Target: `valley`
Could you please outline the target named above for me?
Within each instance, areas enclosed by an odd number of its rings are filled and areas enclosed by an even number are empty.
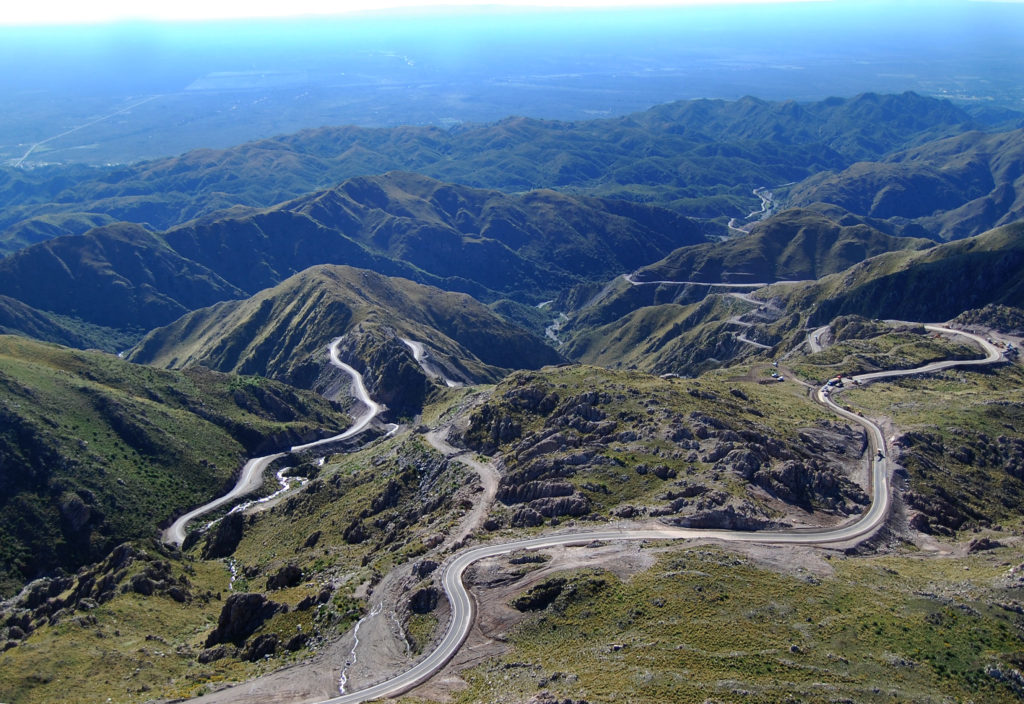
[[[1024,546],[1024,376],[1017,350],[1024,341],[1024,231],[1018,200],[1020,113],[982,113],[930,96],[865,94],[817,101],[686,100],[623,116],[571,122],[520,118],[457,127],[331,127],[115,167],[10,168],[0,182],[0,597],[0,700],[14,704],[60,701],[353,702],[381,699],[532,704],[622,701],[1013,701],[1023,689],[1020,549]]]

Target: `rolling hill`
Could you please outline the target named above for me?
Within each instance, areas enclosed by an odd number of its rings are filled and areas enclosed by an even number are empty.
[[[973,235],[1024,218],[1024,129],[994,134],[972,132],[933,142],[894,154],[884,160],[859,162],[840,172],[822,172],[793,187],[788,202],[799,207],[824,202],[837,205],[853,213],[873,218],[893,233],[932,237],[947,241]]]
[[[880,253],[898,250],[918,250],[933,246],[934,242],[924,239],[890,236],[864,225],[842,225],[823,215],[809,210],[790,209],[754,226],[749,235],[733,237],[723,243],[709,243],[680,248],[658,262],[639,269],[634,276],[635,281],[689,281],[737,283],[816,279],[842,270]]]
[[[466,294],[446,292],[406,280],[344,266],[321,265],[307,270],[246,300],[225,302],[189,313],[168,326],[151,331],[128,355],[132,361],[164,367],[185,368],[200,365],[221,371],[268,376],[306,387],[313,386],[326,360],[324,349],[333,338],[348,336],[342,353],[357,368],[369,371],[367,381],[372,393],[400,415],[417,409],[430,387],[401,337],[425,343],[433,359],[451,380],[475,382],[496,381],[511,369],[532,369],[564,360],[538,337],[506,321]]]
[[[264,379],[235,377],[206,370],[167,371],[131,364],[104,353],[79,351],[13,336],[0,336],[0,594],[9,595],[25,582],[58,569],[73,571],[83,564],[101,559],[122,541],[153,536],[159,523],[188,507],[210,499],[220,491],[249,455],[319,436],[348,424],[341,410],[316,395]]]
[[[231,206],[265,207],[360,176],[395,170],[415,171],[445,181],[512,192],[549,187],[571,193],[658,203],[694,217],[734,216],[749,206],[754,188],[800,180],[824,170],[839,171],[860,160],[878,159],[891,152],[981,127],[967,113],[948,102],[913,94],[883,95],[868,93],[851,98],[834,98],[814,103],[770,102],[756,99],[680,101],[621,118],[573,122],[516,118],[447,130],[434,127],[377,128],[325,127],[221,150],[197,150],[178,157],[109,168],[51,167],[27,175],[11,169],[0,170],[0,232],[13,227],[36,236],[55,231],[26,221],[61,214],[70,233],[81,218],[107,217],[165,229]],[[8,252],[25,241],[23,236],[0,234],[0,245]]]

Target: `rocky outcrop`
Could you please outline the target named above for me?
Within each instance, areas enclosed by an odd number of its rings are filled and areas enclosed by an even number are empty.
[[[744,502],[738,507],[732,504],[719,508],[701,511],[692,515],[675,519],[671,521],[674,525],[690,528],[740,530],[747,531],[786,527],[780,523],[766,519],[756,509],[748,503]]]
[[[226,557],[232,555],[243,537],[245,521],[242,512],[229,513],[219,522],[214,530],[207,535],[202,555],[204,559],[214,559]]]
[[[198,663],[207,664],[222,659],[228,656],[228,649],[223,645],[218,645],[218,646],[207,648],[201,651],[197,657]]]
[[[514,512],[510,520],[511,527],[536,527],[542,525],[544,521],[543,516],[537,511],[529,507],[523,507]]]
[[[418,590],[409,598],[409,609],[414,613],[421,614],[425,614],[434,610],[437,606],[440,594],[436,588],[432,587],[426,587]]]
[[[434,572],[439,567],[439,563],[433,560],[428,559],[415,563],[412,568],[412,575],[420,579],[424,579]]]
[[[262,634],[253,639],[245,649],[241,652],[240,657],[246,661],[254,662],[273,655],[277,652],[279,641],[278,635],[274,633]]]
[[[567,580],[563,578],[552,578],[531,588],[527,593],[513,600],[511,605],[516,609],[522,612],[543,610],[556,600],[565,587]]]
[[[545,498],[571,496],[575,490],[572,484],[566,482],[550,481],[546,482],[534,481],[516,485],[504,485],[500,487],[496,496],[498,500],[508,505],[528,502],[536,499]]]
[[[566,516],[578,517],[586,515],[590,512],[590,500],[583,494],[574,494],[570,496],[539,499],[532,501],[528,504],[529,508],[535,511],[545,518],[552,518]]]
[[[128,543],[117,546],[101,563],[80,570],[77,575],[38,579],[26,585],[16,597],[0,605],[0,642],[6,629],[7,639],[15,642],[23,640],[44,624],[52,626],[71,617],[85,624],[92,618],[89,612],[112,599],[119,593],[135,593],[145,597],[167,597],[184,604],[194,598],[189,580],[185,575],[174,576],[170,562],[156,558]],[[208,593],[200,596],[208,598]]]
[[[297,586],[302,580],[303,576],[303,572],[301,568],[294,564],[289,564],[280,568],[277,573],[267,578],[267,590],[277,590]]]
[[[240,645],[270,618],[278,613],[287,611],[287,606],[267,600],[262,594],[252,593],[241,593],[230,595],[225,602],[219,617],[217,627],[210,633],[205,642],[206,649],[221,643],[232,643]]]

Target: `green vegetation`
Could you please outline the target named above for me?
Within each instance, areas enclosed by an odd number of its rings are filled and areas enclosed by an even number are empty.
[[[418,655],[424,653],[433,642],[433,636],[439,624],[437,617],[432,614],[414,614],[410,615],[409,621],[406,625],[406,634],[413,654]]]
[[[933,333],[928,333],[923,326],[891,326],[881,324],[866,338],[848,338],[831,345],[820,352],[811,354],[792,362],[788,366],[811,383],[820,383],[839,374],[846,376],[882,370],[908,369],[922,366],[930,362],[946,359],[978,359],[983,355],[975,344]],[[834,336],[839,340],[844,329],[849,329],[850,324],[840,327],[833,323]]]
[[[788,310],[808,315],[811,325],[824,324],[841,315],[857,314],[865,317],[933,322],[947,320],[969,309],[978,308],[991,303],[1018,306],[1024,300],[1024,225],[1019,223],[993,230],[977,236],[944,244],[922,251],[886,253],[866,260],[843,272],[806,284],[778,284],[758,293],[758,297],[780,297]]]
[[[662,204],[697,217],[730,217],[750,210],[753,188],[795,181],[825,170],[838,170],[921,142],[963,132],[971,117],[947,101],[915,95],[880,95],[868,93],[848,99],[835,98],[814,103],[770,102],[748,97],[735,101],[709,100],[680,101],[614,119],[568,122],[515,118],[453,130],[406,126],[389,129],[363,129],[349,126],[320,128],[221,150],[197,150],[180,156],[110,169],[64,168],[14,172],[0,180],[1,230],[25,220],[56,213],[69,221],[65,231],[76,232],[77,220],[105,215],[115,220],[147,223],[160,230],[233,206],[266,207],[354,177],[399,170],[416,171],[444,181],[517,193],[532,188],[554,188],[580,194]],[[26,225],[41,236],[53,230]]]
[[[978,702],[1008,702],[1016,699],[1011,673],[1021,666],[1018,616],[1000,606],[1014,597],[1006,562],[1016,551],[1004,549],[959,560],[931,557],[891,556],[811,561],[811,572],[800,567],[774,568],[718,547],[664,547],[655,566],[624,581],[605,571],[563,572],[568,581],[551,605],[528,617],[508,638],[513,651],[464,673],[470,688],[454,695],[459,703],[495,701],[510,695],[525,698],[542,687],[556,696],[598,702],[629,700],[660,702],[716,700],[828,702],[845,699],[857,701],[939,701],[941,696]],[[780,552],[772,561],[782,565],[788,561]]]
[[[219,493],[245,458],[275,435],[282,445],[311,433],[346,426],[348,419],[324,399],[270,381],[239,385],[237,378],[205,370],[169,372],[131,364],[104,353],[83,352],[5,335],[0,338],[0,481],[0,592],[9,594],[26,580],[60,567],[69,570],[103,557],[114,546],[128,539],[154,535],[157,525],[188,506],[197,505]]]
[[[901,433],[896,442],[900,463],[909,473],[910,492],[906,496],[907,505],[922,515],[912,523],[919,530],[943,534],[1002,523],[1019,524],[1024,514],[1024,408],[1019,392],[1024,382],[1024,370],[1016,363],[990,371],[950,370],[925,378],[901,379],[843,392],[845,403],[872,416],[889,416]]]
[[[368,609],[365,597],[357,596],[391,570],[434,545],[461,518],[453,497],[468,483],[464,465],[444,461],[417,437],[406,435],[375,443],[353,453],[329,458],[306,488],[245,519],[240,542],[228,559],[201,560],[203,540],[183,556],[160,549],[152,556],[137,548],[120,547],[114,552],[135,557],[80,572],[58,596],[68,604],[54,615],[35,616],[36,611],[12,611],[15,618],[27,613],[33,626],[27,636],[0,656],[0,698],[13,704],[61,701],[73,682],[76,700],[134,702],[199,695],[212,686],[251,678],[300,659],[348,630]],[[278,607],[241,645],[229,642],[216,658],[199,659],[229,597],[245,592],[262,593]],[[433,613],[411,615],[408,634],[417,653],[427,646],[438,621]],[[135,579],[155,570],[181,591],[181,602],[160,585],[149,595],[139,593]],[[271,589],[268,579],[290,564],[302,572],[295,585]],[[250,658],[254,642],[275,636],[277,645],[268,658]],[[83,584],[110,587],[90,600],[81,598]],[[291,649],[285,645],[300,633],[306,636]]]
[[[838,173],[824,172],[814,175],[792,189],[789,198],[793,205],[809,205],[824,202],[871,219],[884,229],[898,234],[920,236],[925,234],[943,240],[954,240],[1013,223],[1024,215],[1024,201],[1020,195],[1024,186],[1024,177],[1016,166],[1024,156],[1024,129],[992,134],[971,132],[922,145],[891,155],[883,161],[857,163]]]
[[[721,243],[707,243],[680,248],[661,260],[639,270],[636,277],[638,281],[690,281],[743,283],[817,279],[827,274],[840,272],[870,257],[889,251],[927,249],[935,244],[930,240],[907,237],[894,237],[862,224],[847,225],[810,210],[790,208],[753,227],[749,235],[733,237]]]
[[[305,387],[311,387],[327,362],[326,345],[335,338],[345,335],[342,356],[366,372],[366,382],[374,397],[387,405],[395,418],[416,414],[433,387],[400,337],[422,342],[434,365],[456,380],[495,381],[512,368],[535,368],[563,360],[538,337],[506,320],[466,294],[449,292],[351,267],[323,265],[306,270],[248,300],[223,303],[190,313],[168,326],[154,330],[131,351],[130,360],[170,367],[205,366],[227,372],[266,375]]]

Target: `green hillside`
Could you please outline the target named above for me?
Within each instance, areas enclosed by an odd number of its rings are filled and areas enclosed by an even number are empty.
[[[0,261],[0,293],[40,310],[78,318],[89,323],[124,330],[151,327],[174,319],[187,311],[224,299],[241,297],[242,292],[208,269],[179,255],[159,236],[137,225],[121,223],[91,230],[83,235],[55,238],[24,249]]]
[[[311,268],[247,300],[227,302],[189,313],[168,326],[154,330],[131,351],[130,360],[165,367],[185,368],[199,365],[227,372],[265,375],[307,387],[313,384],[326,363],[325,348],[335,337],[349,336],[343,349],[349,362],[368,372],[371,391],[400,415],[423,404],[425,380],[400,336],[426,344],[431,355],[453,381],[496,381],[510,369],[538,367],[563,361],[561,357],[536,336],[496,315],[487,307],[465,294],[453,293],[364,270],[326,265]],[[419,387],[418,393],[404,387]]]
[[[924,251],[883,254],[860,263],[843,272],[825,277],[818,282],[796,285],[779,284],[757,295],[781,298],[790,311],[806,311],[812,324],[820,324],[840,315],[855,314],[870,318],[890,318],[928,322],[947,320],[967,310],[993,303],[1021,307],[1024,303],[1024,222],[993,230],[977,236],[940,245]]]
[[[633,278],[638,281],[690,281],[739,283],[814,279],[844,270],[870,257],[889,251],[926,249],[935,243],[929,240],[886,235],[865,225],[843,225],[821,214],[809,210],[791,209],[782,212],[753,227],[749,234],[736,236],[720,243],[708,243],[681,248],[658,262],[639,269]]]
[[[1019,168],[1024,155],[1024,129],[992,134],[971,132],[899,152],[881,161],[868,161],[857,163],[840,172],[822,172],[793,187],[788,202],[797,206],[826,202],[883,222],[887,230],[900,234],[935,237],[946,241],[977,234],[1024,218],[1024,176]]]
[[[317,396],[255,377],[235,377],[204,370],[169,372],[132,364],[103,353],[77,351],[12,336],[1,336],[0,347],[0,592],[7,596],[25,581],[60,568],[70,571],[104,557],[111,548],[127,539],[154,536],[158,525],[184,509],[215,497],[225,486],[246,457],[261,449],[268,450],[347,425],[344,414]]]
[[[748,97],[735,101],[709,100],[679,101],[620,118],[571,122],[515,118],[453,130],[407,126],[385,129],[325,127],[221,150],[197,150],[178,157],[109,168],[49,167],[27,175],[15,169],[0,169],[0,230],[52,214],[86,213],[169,228],[208,213],[238,205],[263,208],[353,177],[395,170],[416,171],[445,181],[512,192],[548,187],[572,193],[658,203],[695,217],[727,217],[750,210],[753,188],[796,181],[825,170],[840,171],[858,160],[879,159],[887,153],[977,127],[968,113],[946,101],[907,93],[898,96],[867,93],[851,98],[833,98],[815,103],[771,102]],[[18,228],[41,233],[44,228],[29,222]]]

